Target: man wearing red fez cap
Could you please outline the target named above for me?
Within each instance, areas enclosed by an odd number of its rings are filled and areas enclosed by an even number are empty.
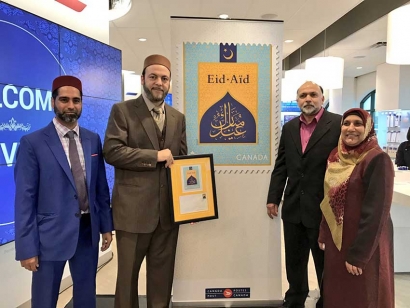
[[[60,76],[54,79],[54,80],[52,84],[52,93],[61,87],[66,86],[70,86],[75,88],[78,89],[82,97],[82,84],[80,80],[74,76],[64,75],[65,76]]]
[[[77,121],[82,112],[82,84],[78,78],[71,76],[60,76],[53,81],[51,103],[56,115],[48,126],[22,137],[16,158],[15,173],[16,192],[15,205],[16,259],[21,262],[21,266],[32,272],[32,308],[56,307],[62,275],[67,261],[69,262],[73,285],[73,302],[75,308],[96,308],[96,275],[100,234],[102,233],[102,251],[106,250],[111,244],[113,225],[108,186],[106,178],[101,141],[97,134],[79,126]]]
[[[64,126],[66,126],[71,129],[77,125],[77,121],[80,117],[82,112],[82,83],[78,78],[71,76],[66,75],[55,78],[52,84],[52,102],[58,123],[59,122]],[[74,104],[58,104],[67,100],[66,94],[72,96]],[[61,92],[64,95],[57,95]],[[59,98],[57,101],[57,96]]]
[[[169,192],[166,169],[173,164],[173,155],[187,155],[185,119],[183,114],[163,102],[170,88],[171,70],[170,60],[161,55],[151,55],[145,59],[141,80],[143,92],[138,98],[122,102],[114,105],[108,122],[103,150],[106,161],[115,167],[115,180],[112,203],[118,254],[118,271],[115,301],[115,308],[138,308],[138,274],[142,261],[146,256],[147,264],[147,307],[169,307],[174,270],[175,255],[179,228],[171,219]]]

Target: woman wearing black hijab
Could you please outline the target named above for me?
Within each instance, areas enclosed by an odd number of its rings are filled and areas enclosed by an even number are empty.
[[[400,144],[398,149],[396,153],[396,157],[395,164],[398,166],[406,166],[410,168],[410,127],[407,133],[407,141],[404,142]]]

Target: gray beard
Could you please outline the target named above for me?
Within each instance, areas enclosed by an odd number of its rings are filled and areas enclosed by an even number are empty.
[[[301,108],[300,108],[302,113],[305,115],[310,116],[316,115],[320,110],[320,108],[315,108],[315,107],[307,109],[303,107]]]

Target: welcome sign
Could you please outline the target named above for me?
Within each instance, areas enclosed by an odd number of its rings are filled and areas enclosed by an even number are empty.
[[[54,78],[61,75],[74,75],[81,79],[83,84],[83,110],[79,124],[99,134],[103,140],[107,121],[112,104],[121,100],[121,51],[10,5],[0,2],[0,38],[1,46],[0,69],[0,227],[0,244],[4,244],[14,239],[14,165],[20,138],[24,135],[46,126],[54,118],[54,113],[51,107],[51,85]],[[113,180],[113,169],[109,166],[107,173],[111,188]]]
[[[271,120],[272,45],[254,45],[244,44],[236,45],[232,43],[208,44],[184,43],[184,57],[185,105],[187,117],[188,148],[195,153],[213,153],[216,165],[271,165]]]

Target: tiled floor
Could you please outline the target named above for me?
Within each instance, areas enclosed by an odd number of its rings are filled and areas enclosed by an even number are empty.
[[[113,248],[114,255],[113,259],[100,269],[97,275],[97,294],[114,294],[117,270],[116,249],[116,243],[114,239],[112,250]],[[395,279],[396,308],[406,308],[410,307],[410,274],[396,274]],[[72,289],[71,287],[60,294],[57,308],[64,308],[71,298],[72,296]],[[315,276],[313,261],[311,260],[309,267],[309,283],[311,290],[317,289],[318,285]],[[145,278],[146,274],[145,269],[145,262],[141,268],[139,284],[139,295],[145,295]],[[284,265],[282,267],[283,278],[282,285],[282,291],[285,292],[287,288],[287,284]],[[283,254],[283,248],[282,251],[282,258]]]

